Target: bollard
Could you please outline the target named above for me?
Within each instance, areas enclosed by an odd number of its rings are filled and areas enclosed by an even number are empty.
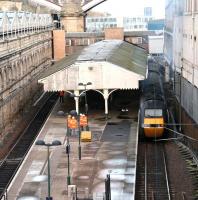
[[[111,186],[110,181],[111,183],[110,178],[110,174],[107,175],[108,182],[108,186],[109,196],[109,200],[111,200]]]
[[[105,180],[105,200],[111,200],[111,189],[110,178],[110,174],[108,174],[106,179]]]
[[[105,179],[105,200],[109,200],[108,190],[108,186],[107,179]]]

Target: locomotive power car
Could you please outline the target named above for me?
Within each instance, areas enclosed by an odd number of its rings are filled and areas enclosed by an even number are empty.
[[[167,123],[168,117],[168,113],[165,99],[163,87],[164,75],[164,70],[163,66],[156,62],[154,58],[149,56],[147,64],[148,62],[147,78],[144,80],[140,81],[140,85],[141,97],[140,101],[139,118],[139,128],[140,134],[147,138],[156,138],[164,136],[165,132],[165,124]]]

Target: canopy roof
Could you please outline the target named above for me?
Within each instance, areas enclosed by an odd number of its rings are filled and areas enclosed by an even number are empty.
[[[128,43],[123,41],[117,40],[104,40],[91,45],[85,48],[81,51],[79,51],[72,55],[64,58],[44,71],[45,72],[41,74],[40,79],[43,79],[76,63],[87,62],[87,61],[96,62],[106,62],[111,63],[118,66],[143,76],[145,77],[146,73],[147,52],[143,49],[134,45]]]

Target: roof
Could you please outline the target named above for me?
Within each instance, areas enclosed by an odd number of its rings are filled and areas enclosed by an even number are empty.
[[[83,37],[84,38],[89,37],[87,38],[94,37],[104,37],[104,32],[67,32],[66,34],[66,38],[68,38],[72,37],[79,38],[77,37],[82,38]]]
[[[84,37],[105,37],[104,31],[100,31],[102,32],[70,32],[66,33],[66,38],[73,37],[77,38],[80,37],[80,38],[82,37],[86,38]],[[124,36],[127,37],[136,37],[147,36],[152,35],[156,35],[158,34],[154,31],[124,31]]]
[[[51,75],[57,72],[62,70],[71,65],[74,64],[81,51],[79,51],[69,56],[67,56],[59,61],[52,65],[48,68],[42,73],[40,74],[39,79],[42,79]]]
[[[114,52],[114,50],[119,48],[122,42],[121,40],[104,40],[99,42],[98,42],[91,45],[85,48],[84,49],[81,54],[78,58],[77,61],[107,61],[107,60]]]
[[[149,31],[151,30],[147,31],[124,31],[124,36],[127,37],[136,37],[147,36],[156,35],[158,34],[154,31]]]
[[[77,62],[85,62],[89,61],[102,62],[108,62],[118,66],[134,72],[141,75],[145,76],[146,72],[147,54],[147,52],[143,49],[129,43],[119,40],[104,40],[99,42],[98,42],[91,45],[85,48],[81,51],[76,53],[71,56],[66,57],[49,68],[42,74],[41,75],[40,79],[42,79],[71,65]]]
[[[113,53],[109,58],[108,61],[112,63],[122,67],[126,69],[134,72],[141,75],[145,76],[146,72],[147,58],[147,52],[141,48],[138,47],[134,45],[128,44],[130,43],[123,42],[120,46],[120,48],[116,49]]]

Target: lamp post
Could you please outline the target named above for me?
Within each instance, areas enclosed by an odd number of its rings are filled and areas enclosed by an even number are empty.
[[[81,135],[80,126],[79,119],[80,115],[75,111],[77,110],[74,110],[70,111],[70,114],[75,117],[77,117],[78,127],[78,138],[79,142],[78,147],[78,152],[79,160],[81,160]]]
[[[70,185],[71,184],[70,171],[70,144],[67,144],[66,147],[66,152],[68,159],[68,170],[67,181],[67,185]]]
[[[37,140],[35,144],[38,145],[42,146],[46,146],[47,147],[47,151],[48,167],[48,197],[46,197],[46,200],[52,200],[51,194],[50,179],[51,178],[50,175],[50,161],[49,152],[49,148],[52,146],[57,146],[61,145],[61,142],[59,140],[55,140],[51,143],[45,143],[45,141],[41,140]]]
[[[78,125],[78,135],[79,139],[78,152],[79,160],[81,160],[81,138],[80,123],[80,114],[79,109],[79,105],[78,103],[78,108],[75,108],[79,110],[78,111],[77,113],[76,110],[69,111],[71,112],[69,113],[73,116],[76,116],[77,117]],[[77,98],[79,99],[80,96],[82,97],[86,95],[84,93],[80,95],[71,94],[70,93],[70,97]]]
[[[85,94],[85,113],[87,116],[88,112],[88,108],[87,97],[86,93],[87,87],[88,85],[92,85],[92,83],[90,82],[86,82],[88,83],[81,83],[77,84],[80,86],[84,86]]]
[[[67,154],[68,164],[67,168],[68,170],[67,181],[67,185],[70,185],[71,184],[70,171],[70,147],[69,138],[70,132],[69,121],[71,117],[70,118],[70,114],[67,114],[67,134],[66,132],[67,138],[66,153]]]
[[[81,83],[77,84],[80,86],[84,86],[85,94],[85,113],[87,117],[87,130],[89,130],[88,119],[88,105],[86,92],[87,88],[88,85],[92,85],[92,83],[90,82],[86,82],[88,83]]]

